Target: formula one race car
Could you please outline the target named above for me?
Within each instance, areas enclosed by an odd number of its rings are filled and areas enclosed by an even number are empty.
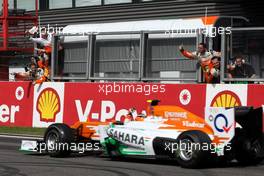
[[[64,124],[53,124],[47,130],[44,137],[44,143],[49,147],[45,148],[50,156],[59,157],[67,155],[75,149],[69,148],[56,148],[54,144],[75,144],[86,143],[93,147],[99,146],[96,142],[100,141],[100,147],[112,158],[116,158],[129,156],[159,159],[172,159],[177,161],[180,166],[188,168],[196,168],[205,166],[215,158],[220,158],[226,161],[230,161],[234,159],[243,164],[251,165],[260,163],[264,158],[264,131],[263,108],[252,109],[252,107],[220,108],[211,107],[205,108],[205,117],[202,118],[178,106],[166,106],[158,105],[158,100],[151,101],[148,114],[134,115],[135,110],[133,109],[129,112],[124,122],[99,123],[95,122],[77,123],[71,127]],[[23,141],[21,150],[40,151],[41,142],[27,141]]]

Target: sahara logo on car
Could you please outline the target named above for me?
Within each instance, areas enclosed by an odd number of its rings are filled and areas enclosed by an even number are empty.
[[[234,125],[232,124],[229,126],[228,120],[226,116],[223,114],[218,114],[214,119],[214,125],[216,130],[221,133],[225,132],[228,133],[232,127]]]
[[[144,138],[142,136],[140,137],[134,134],[132,134],[126,133],[112,128],[108,130],[108,135],[113,138],[121,142],[129,143],[137,145],[141,145],[143,146],[145,145]]]
[[[46,88],[40,93],[38,98],[37,101],[37,111],[39,112],[41,121],[48,122],[55,122],[56,116],[60,111],[60,106],[61,108],[60,102],[60,98],[58,94],[54,89],[50,88]]]

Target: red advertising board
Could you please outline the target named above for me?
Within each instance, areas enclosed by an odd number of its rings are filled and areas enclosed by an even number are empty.
[[[11,126],[46,127],[53,123],[65,123],[72,126],[75,122],[97,121],[106,122],[117,120],[121,120],[127,112],[129,108],[136,108],[138,114],[147,109],[149,105],[147,100],[159,99],[161,105],[174,105],[179,106],[199,116],[204,117],[204,108],[207,106],[236,106],[236,105],[260,107],[264,104],[264,85],[233,85],[229,84],[225,85],[187,84],[166,84],[144,83],[46,83],[34,86],[28,82],[0,82],[0,126]]]
[[[247,100],[248,102],[248,106],[254,106],[255,108],[260,107],[263,105],[264,105],[264,85],[255,85],[251,84],[253,85],[248,85],[248,96]]]
[[[71,125],[78,121],[100,121],[105,122],[115,120],[122,120],[122,116],[126,114],[128,109],[133,107],[137,109],[137,113],[140,113],[146,109],[148,105],[147,100],[151,100],[156,99],[160,100],[162,105],[176,105],[184,108],[198,115],[203,116],[204,112],[206,92],[206,85],[178,84],[149,84],[143,83],[139,84],[131,83],[89,83],[91,84],[83,83],[65,83],[64,112],[64,122]]]
[[[33,96],[33,85],[28,82],[0,82],[0,126],[12,126],[31,127],[32,125],[32,118]]]

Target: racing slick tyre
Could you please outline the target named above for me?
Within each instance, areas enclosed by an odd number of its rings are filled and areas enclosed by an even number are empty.
[[[70,147],[71,142],[75,141],[74,140],[74,136],[71,128],[65,124],[61,124],[57,123],[58,124],[53,124],[48,127],[46,131],[44,136],[44,140],[46,144],[46,148],[48,153],[51,157],[64,157],[68,156],[71,152]]]
[[[203,150],[203,145],[208,145],[206,147],[210,149],[211,141],[208,135],[200,131],[193,130],[195,131],[187,131],[182,133],[177,139],[178,146],[178,150],[176,158],[177,161],[180,166],[186,168],[200,168],[206,166],[207,162],[209,159],[211,155],[210,150]]]
[[[242,129],[236,129],[236,136],[234,139],[235,157],[239,164],[244,166],[255,165],[259,164],[260,163],[264,160],[264,157],[259,157],[259,153],[263,152],[263,145],[260,141],[264,140],[263,139],[259,140],[254,140],[254,142],[251,142],[253,141],[249,139]]]

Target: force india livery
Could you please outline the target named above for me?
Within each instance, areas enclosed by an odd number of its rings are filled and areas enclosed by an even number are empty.
[[[43,141],[22,141],[21,150],[28,151],[40,151],[43,143],[47,146],[46,151],[50,156],[57,157],[64,157],[75,150],[65,146],[73,144],[87,143],[96,145],[100,141],[100,146],[107,155],[112,158],[131,157],[142,157],[147,158],[176,160],[180,166],[190,168],[206,167],[208,163],[219,159],[222,162],[230,161],[235,159],[242,164],[257,164],[264,159],[264,132],[263,107],[255,109],[251,107],[220,108],[212,107],[205,108],[205,117],[200,117],[177,106],[158,105],[160,100],[152,100],[146,113],[136,115],[136,110],[132,108],[126,117],[124,122],[114,122],[108,123],[104,122],[79,122],[70,127],[65,124],[53,124],[47,128]],[[58,144],[64,144],[64,148],[57,148]]]

